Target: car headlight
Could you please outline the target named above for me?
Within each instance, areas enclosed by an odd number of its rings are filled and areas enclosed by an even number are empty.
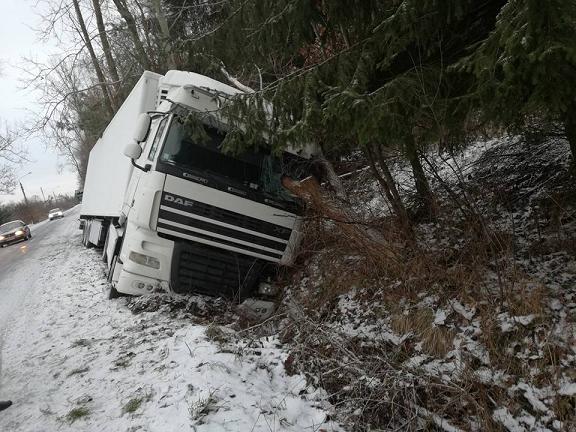
[[[129,255],[129,259],[134,262],[142,265],[156,269],[160,269],[160,262],[157,258],[131,251]]]
[[[20,230],[17,230],[15,233],[15,235],[19,236],[24,234],[24,231]]]
[[[4,236],[0,236],[0,241],[5,239],[5,237]]]

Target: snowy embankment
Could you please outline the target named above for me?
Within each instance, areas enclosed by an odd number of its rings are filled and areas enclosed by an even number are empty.
[[[22,297],[13,303],[10,314],[4,309],[0,322],[4,327],[0,376],[0,399],[13,399],[14,406],[0,414],[0,431],[187,431],[299,431],[340,430],[337,426],[329,424],[324,392],[309,387],[303,375],[288,376],[284,369],[286,354],[276,339],[270,338],[244,340],[226,327],[214,323],[221,318],[202,312],[203,301],[198,300],[195,308],[203,318],[198,320],[189,312],[161,306],[152,312],[143,300],[105,300],[103,293],[106,282],[98,252],[81,248],[75,210],[70,216],[53,224],[44,238],[34,238],[36,250],[23,257],[8,274],[3,273],[0,280],[0,294],[18,291]]]
[[[285,331],[292,348],[289,364],[317,379],[338,407],[338,420],[353,430],[435,430],[458,431],[576,431],[576,197],[573,178],[568,169],[571,158],[567,142],[555,140],[529,144],[514,137],[476,143],[454,157],[439,155],[427,167],[439,209],[434,221],[415,223],[409,242],[396,233],[387,204],[369,170],[347,180],[346,187],[362,224],[374,227],[392,240],[388,247],[401,258],[396,261],[355,246],[336,223],[310,218],[306,248],[310,251],[287,292],[291,314],[297,317]],[[394,165],[394,175],[401,181],[401,192],[408,203],[414,197],[413,182],[407,166]]]

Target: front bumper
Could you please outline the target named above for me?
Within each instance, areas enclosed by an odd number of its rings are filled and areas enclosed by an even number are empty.
[[[26,239],[28,233],[24,233],[24,234],[12,237],[2,240],[0,240],[0,246],[2,247],[17,243]]]
[[[121,252],[116,266],[120,266],[113,277],[117,291],[132,295],[141,295],[159,291],[168,291],[169,287],[170,272],[173,247],[173,242],[159,237],[156,232],[136,225],[129,220],[125,233]],[[147,266],[135,261],[130,258],[131,252],[144,255],[155,259],[160,265],[156,268]]]
[[[164,281],[148,277],[138,274],[131,273],[123,269],[122,270],[116,285],[116,290],[122,293],[132,295],[143,295],[155,292],[168,292],[169,288],[169,284],[168,281]]]

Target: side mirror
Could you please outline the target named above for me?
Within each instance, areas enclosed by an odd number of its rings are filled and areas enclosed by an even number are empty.
[[[133,160],[137,160],[141,155],[142,153],[142,149],[140,145],[136,142],[132,142],[128,144],[127,144],[123,151],[124,155],[128,157]]]
[[[151,117],[145,113],[141,113],[138,118],[136,122],[133,135],[133,139],[138,143],[144,141],[147,137],[151,122]]]

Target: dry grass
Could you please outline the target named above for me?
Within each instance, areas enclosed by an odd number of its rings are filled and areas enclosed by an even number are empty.
[[[140,407],[141,406],[144,399],[140,397],[136,397],[131,399],[122,407],[122,415],[127,414],[132,414],[136,412]]]
[[[542,316],[544,312],[544,308],[547,291],[546,287],[540,283],[533,282],[523,278],[508,295],[508,306],[511,314],[516,316],[531,315]]]
[[[80,406],[82,407],[77,407],[70,410],[63,419],[66,422],[70,425],[78,420],[83,419],[89,416],[90,414],[90,410],[86,407]]]
[[[443,359],[447,353],[453,349],[454,332],[449,329],[438,327],[433,325],[434,319],[434,312],[430,309],[418,309],[411,313],[406,314],[404,313],[392,315],[390,320],[391,328],[399,335],[412,334],[422,343],[422,350],[426,353],[437,358]]]
[[[452,425],[469,431],[471,418],[480,425],[480,430],[500,431],[503,427],[492,418],[493,410],[504,406],[517,416],[524,410],[538,418],[541,414],[533,410],[521,391],[509,392],[506,387],[522,382],[541,388],[557,386],[570,354],[565,346],[552,336],[554,313],[547,306],[553,295],[545,281],[540,281],[517,263],[536,254],[560,251],[570,254],[576,241],[559,234],[557,239],[545,239],[539,243],[540,250],[529,246],[527,228],[520,225],[507,232],[506,224],[490,219],[488,210],[483,216],[455,216],[447,205],[436,224],[415,228],[413,237],[409,236],[389,218],[377,221],[365,220],[346,212],[334,213],[333,201],[324,202],[316,196],[311,202],[314,210],[307,224],[304,248],[289,297],[306,312],[291,316],[284,335],[292,344],[293,350],[287,365],[292,372],[305,371],[330,393],[332,402],[356,431],[370,428],[414,430],[418,427],[418,406],[449,420]],[[339,302],[344,294],[358,305],[350,322],[359,327],[383,321],[397,336],[412,335],[399,345],[326,331],[342,322]],[[442,381],[425,368],[408,368],[406,361],[416,354],[416,344],[438,364],[450,363],[449,352],[459,350],[458,372],[442,375]],[[559,420],[575,422],[575,399],[558,396],[551,406]],[[475,373],[483,364],[487,352],[491,369],[503,374],[500,382],[482,381]],[[516,323],[510,331],[502,331],[501,319],[533,315],[536,319],[525,325]],[[451,300],[475,310],[472,319],[450,308]],[[433,325],[437,307],[452,312],[444,325]],[[477,344],[480,354],[454,342],[458,336],[458,341],[472,341]],[[380,237],[368,235],[366,227],[379,231]],[[434,297],[431,305],[422,300]]]

